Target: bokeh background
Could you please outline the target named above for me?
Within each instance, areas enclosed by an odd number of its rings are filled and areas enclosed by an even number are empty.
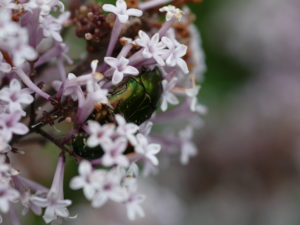
[[[171,162],[163,163],[158,174],[143,180],[139,190],[148,196],[143,205],[147,216],[134,222],[127,221],[125,208],[116,204],[108,204],[99,209],[92,209],[80,191],[74,192],[68,189],[68,180],[76,174],[76,167],[70,160],[67,166],[66,197],[75,200],[71,212],[79,215],[77,220],[64,222],[64,224],[87,225],[243,225],[300,225],[300,86],[300,0],[205,0],[200,5],[191,4],[191,8],[197,17],[196,23],[201,33],[207,68],[199,99],[210,111],[203,119],[206,124],[196,132],[195,137],[199,151],[197,156],[186,166],[180,165],[178,158],[174,157]],[[39,146],[29,148],[25,157],[18,159],[25,163],[28,174],[48,186],[55,167],[55,153],[48,150],[55,147],[50,145],[41,150]],[[27,225],[43,225],[42,220],[31,215],[26,218]],[[46,156],[49,160],[45,161]]]

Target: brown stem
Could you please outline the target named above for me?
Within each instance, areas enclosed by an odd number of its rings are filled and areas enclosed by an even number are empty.
[[[80,160],[80,158],[72,151],[64,146],[61,141],[55,138],[48,133],[43,130],[39,128],[40,129],[36,129],[35,132],[39,134],[45,138],[50,141],[54,144],[61,149],[62,153],[67,153],[71,156],[74,157],[77,162],[81,161]]]

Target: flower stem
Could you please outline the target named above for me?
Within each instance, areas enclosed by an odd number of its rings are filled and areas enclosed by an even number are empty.
[[[34,131],[50,141],[62,150],[63,154],[64,152],[68,153],[68,154],[76,159],[76,161],[80,161],[80,158],[72,151],[65,147],[62,141],[56,139],[52,136],[46,132],[41,129],[37,129]]]
[[[50,95],[49,95],[38,87],[38,86],[31,81],[31,80],[24,72],[21,68],[16,68],[16,70],[15,70],[19,77],[26,85],[26,86],[39,95],[44,98],[48,100],[50,97]]]
[[[110,40],[109,45],[107,49],[106,56],[111,56],[116,43],[120,34],[122,28],[122,24],[117,17],[112,31]]]
[[[166,36],[165,35],[166,33],[172,26],[177,20],[177,19],[178,18],[174,17],[168,21],[165,22],[158,32],[160,37]]]
[[[10,208],[9,212],[10,212],[11,225],[21,225],[21,224],[19,220],[18,215],[17,216],[16,211],[13,205],[11,203]]]

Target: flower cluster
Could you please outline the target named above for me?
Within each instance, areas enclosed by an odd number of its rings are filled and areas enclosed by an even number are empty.
[[[117,0],[115,4],[90,3],[86,5],[77,5],[70,2],[67,8],[60,0],[28,0],[24,1],[0,0],[0,202],[0,215],[10,212],[11,224],[21,224],[13,203],[21,203],[25,213],[30,210],[37,215],[42,215],[46,223],[56,222],[66,218],[76,219],[77,215],[71,216],[68,207],[72,205],[72,201],[64,197],[64,178],[67,156],[78,164],[79,175],[71,180],[70,187],[75,190],[82,189],[85,196],[96,209],[110,200],[125,205],[130,220],[145,216],[142,205],[146,197],[137,191],[137,181],[140,174],[148,174],[158,168],[160,155],[177,152],[182,163],[186,164],[197,152],[193,139],[194,129],[199,127],[202,121],[198,115],[206,113],[206,108],[197,102],[204,65],[198,33],[193,26],[190,12],[182,5],[183,10],[167,4],[169,0],[156,0],[141,2],[135,7],[128,6],[126,0]],[[47,188],[26,177],[12,166],[10,158],[17,154],[26,154],[22,142],[33,143],[39,138],[30,138],[33,133],[55,145],[60,151],[51,187]],[[77,36],[87,43],[86,53],[68,57],[68,51],[76,43],[66,39],[73,35],[74,27]],[[60,140],[55,134],[57,124],[70,128]],[[161,21],[161,15],[165,15],[165,21]],[[154,125],[156,132],[151,131]]]

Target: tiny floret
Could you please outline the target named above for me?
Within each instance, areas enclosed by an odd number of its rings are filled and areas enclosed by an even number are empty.
[[[178,19],[179,22],[181,20],[183,15],[183,11],[181,9],[177,8],[176,7],[172,5],[167,5],[169,6],[165,6],[159,9],[160,12],[166,12],[166,20],[168,21],[172,19],[174,17]]]
[[[125,1],[126,0],[117,0],[116,2],[116,6],[111,4],[104,4],[102,8],[103,8],[104,11],[110,12],[115,14],[121,23],[125,23],[128,21],[129,17],[130,16],[134,16],[139,17],[143,14],[141,10],[132,8],[128,9],[127,10],[127,5]]]
[[[105,57],[104,59],[107,64],[110,65],[113,70],[112,82],[114,85],[120,83],[123,79],[124,75],[138,75],[139,72],[135,67],[127,65],[129,64],[129,60],[123,57],[117,58],[109,57]]]

